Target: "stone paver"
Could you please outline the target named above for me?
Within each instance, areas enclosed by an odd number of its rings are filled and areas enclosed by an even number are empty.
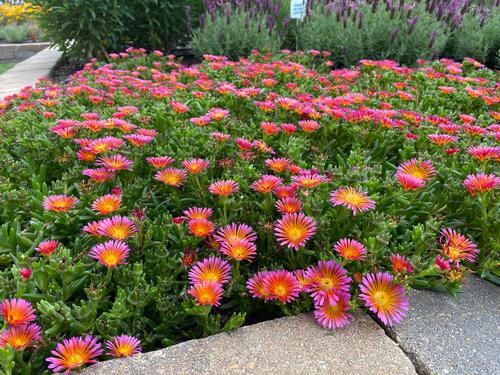
[[[288,317],[241,328],[229,334],[224,333],[199,340],[193,340],[161,350],[135,356],[131,358],[108,361],[93,366],[83,371],[84,375],[107,375],[111,374],[130,375],[184,375],[215,374],[220,375],[233,374],[306,375],[310,374],[347,375],[405,375],[416,374],[413,364],[398,347],[369,316],[359,313],[348,328],[334,332],[323,329],[316,324],[310,314],[304,314],[294,317]]]
[[[51,48],[47,48],[35,55],[17,64],[10,70],[0,76],[0,100],[9,95],[16,93],[26,86],[33,85],[37,82],[39,78],[48,76],[51,70],[55,65],[61,56],[61,52]]]
[[[500,288],[475,276],[470,276],[464,282],[464,293],[460,294],[456,299],[447,295],[438,294],[428,291],[412,291],[410,295],[410,314],[401,324],[389,330],[389,334],[396,339],[405,352],[413,356],[422,374],[456,375],[500,375]]]

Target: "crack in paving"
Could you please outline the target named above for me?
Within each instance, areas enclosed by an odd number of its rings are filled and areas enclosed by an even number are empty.
[[[433,372],[429,368],[420,358],[416,353],[410,351],[401,345],[397,338],[397,334],[389,327],[385,325],[372,313],[368,311],[368,314],[372,319],[376,323],[382,328],[386,335],[388,337],[397,344],[400,349],[411,362],[414,367],[417,374],[420,375],[433,375]]]

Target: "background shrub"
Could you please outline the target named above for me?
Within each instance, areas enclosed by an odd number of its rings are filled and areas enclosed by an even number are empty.
[[[150,49],[172,49],[185,35],[186,26],[185,7],[195,10],[200,8],[200,0],[111,0],[107,1],[93,0],[33,0],[33,4],[43,9],[39,16],[39,21],[51,40],[69,56],[82,58],[99,57],[105,56],[107,52],[121,50],[128,46],[134,45]]]
[[[208,7],[206,15],[201,18],[201,27],[193,32],[191,44],[195,51],[200,54],[225,55],[233,59],[248,55],[254,49],[274,52],[280,49],[282,42],[282,37],[276,28],[274,23],[269,21],[273,9],[253,7],[250,3],[249,7],[234,5],[229,2],[224,4],[219,8],[215,8]],[[209,11],[214,8],[215,11]]]
[[[500,47],[500,8],[491,9],[491,14],[487,17],[479,17],[471,13],[465,14],[461,24],[451,35],[447,45],[446,55],[452,56],[458,59],[462,59],[465,57],[471,57],[486,63],[490,66],[499,66],[496,60],[496,52]]]

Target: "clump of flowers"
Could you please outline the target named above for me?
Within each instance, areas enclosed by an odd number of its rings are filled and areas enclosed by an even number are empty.
[[[44,82],[0,101],[1,136],[0,153],[7,167],[0,169],[1,192],[0,231],[3,294],[11,292],[0,305],[4,327],[0,335],[0,347],[15,351],[29,350],[36,371],[47,365],[53,371],[75,371],[102,358],[125,357],[188,339],[228,331],[250,322],[294,312],[311,312],[320,326],[330,330],[345,329],[355,318],[354,310],[363,309],[386,325],[398,324],[408,312],[407,288],[436,286],[455,293],[471,268],[488,277],[499,276],[496,235],[500,207],[498,197],[499,93],[494,73],[469,60],[461,63],[444,59],[409,68],[392,61],[364,60],[355,68],[333,69],[328,51],[283,52],[278,55],[255,52],[237,62],[222,56],[205,55],[201,64],[185,66],[159,51],[147,55],[143,49],[132,48],[112,55],[107,63],[92,61],[62,84]]]

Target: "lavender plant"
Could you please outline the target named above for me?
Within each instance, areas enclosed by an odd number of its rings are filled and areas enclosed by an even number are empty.
[[[238,57],[247,55],[254,49],[276,52],[282,46],[283,34],[286,29],[286,21],[278,25],[282,8],[282,1],[265,0],[261,1],[237,0],[218,1],[212,0],[204,0],[203,4],[205,11],[200,17],[200,27],[193,32],[191,46],[200,54],[206,53],[224,55],[234,59]]]

